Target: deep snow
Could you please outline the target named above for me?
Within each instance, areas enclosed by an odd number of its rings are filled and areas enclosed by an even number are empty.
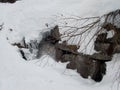
[[[0,33],[0,42],[1,40],[0,49],[0,90],[109,90],[111,89],[116,90],[118,85],[117,86],[117,82],[114,82],[118,75],[116,75],[119,69],[119,65],[120,63],[119,59],[120,55],[115,55],[113,61],[107,63],[107,73],[104,77],[101,83],[96,83],[93,81],[88,79],[84,79],[79,76],[75,71],[71,70],[66,70],[65,67],[66,64],[56,63],[53,59],[48,56],[43,56],[41,59],[37,60],[30,61],[28,62],[22,59],[18,51],[17,47],[14,47],[9,44],[13,42],[21,40],[22,36],[25,36],[27,41],[38,37],[40,32],[44,30],[45,32],[46,28],[45,24],[47,23],[51,26],[55,25],[56,20],[55,16],[61,14],[69,15],[86,16],[101,15],[107,12],[120,8],[119,0],[103,0],[99,1],[93,0],[22,0],[12,4],[1,4],[0,2],[0,23],[4,23],[4,28]],[[13,32],[8,31],[12,27],[13,31]],[[6,39],[8,38],[9,40]]]

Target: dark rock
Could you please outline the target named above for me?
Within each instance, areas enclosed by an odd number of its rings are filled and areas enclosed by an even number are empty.
[[[107,33],[102,33],[98,35],[95,41],[95,43],[105,43],[107,38]]]
[[[81,74],[80,75],[84,78],[88,78],[89,75],[93,80],[95,80],[96,82],[100,82],[102,80],[103,76],[106,72],[106,65],[104,61],[103,62],[99,61],[96,61],[92,59],[89,58],[91,57],[84,55],[86,56],[78,56],[76,61],[75,59],[77,70],[77,72]]]
[[[41,39],[47,42],[51,42],[50,43],[54,44],[58,43],[61,39],[60,36],[59,27],[56,25],[53,29],[52,28],[50,32],[47,32],[43,33],[43,39]]]
[[[91,55],[91,58],[95,60],[102,61],[109,61],[113,58],[112,57],[107,55],[108,54],[97,53],[93,53],[95,54]]]
[[[91,59],[91,56],[87,55],[79,54],[75,55],[77,54],[65,54],[62,56],[62,60],[63,58],[64,62],[68,62],[69,60],[69,62],[66,67],[68,69],[73,69],[73,70],[77,69],[77,72],[84,78],[88,78],[89,76],[94,80],[97,82],[101,81],[103,77],[104,73],[105,75],[106,70],[106,66],[104,62],[105,61],[97,61],[93,59]]]
[[[74,58],[72,58],[73,60],[69,62],[71,63],[68,63],[66,68],[75,70],[76,68],[77,70],[77,72],[84,78],[88,78],[89,75],[93,80],[95,80],[97,82],[101,81],[103,77],[104,73],[105,75],[106,69],[106,64],[104,62],[98,61],[97,61],[90,59],[90,56],[89,55],[85,55],[79,54],[81,55],[74,56]]]
[[[111,59],[114,53],[115,44],[110,44],[109,48],[107,49],[109,50],[106,50],[107,55],[110,56],[111,56]]]
[[[106,23],[101,27],[107,30],[108,31],[115,29],[115,26],[113,24],[109,23]]]
[[[73,70],[77,69],[77,66],[74,60],[73,60],[69,62],[66,67],[68,69],[72,69]]]
[[[95,43],[94,49],[97,51],[105,52],[107,49],[108,51],[108,49],[110,45],[109,43]]]
[[[60,43],[55,45],[56,51],[56,56],[55,56],[57,61],[65,62],[69,61],[74,60],[74,56],[79,54],[77,51],[78,47],[77,49],[77,45],[68,45],[64,43]]]
[[[120,28],[119,28],[113,24],[111,23],[106,23],[101,27],[103,28],[107,30],[107,31],[114,30],[114,32],[119,33],[120,33]]]
[[[23,50],[19,50],[21,55],[23,59],[27,60],[27,59]]]
[[[103,62],[98,61],[96,62],[95,63],[95,70],[93,74],[92,76],[91,74],[91,78],[97,82],[100,82],[102,80],[103,76],[106,72],[106,64]]]
[[[76,56],[77,55],[71,54],[64,54],[62,57],[62,61],[66,62],[69,61],[75,60]]]
[[[89,76],[91,71],[93,67],[92,66],[92,62],[94,62],[90,59],[89,58],[87,55],[83,55],[82,57],[82,55],[78,55],[76,58],[75,62],[76,64],[78,74],[79,72],[80,74],[83,78],[88,78],[88,76]]]
[[[60,34],[58,25],[56,25],[51,31],[51,35],[55,40],[60,41],[61,40],[60,36],[62,36]]]
[[[116,45],[120,45],[120,33],[116,33],[113,37],[112,39],[112,43]]]
[[[78,51],[78,49],[77,45],[65,45],[61,43],[62,44],[58,44],[57,43],[56,48],[58,48],[63,51],[70,52],[76,54],[78,54],[77,49]]]
[[[116,45],[114,49],[114,55],[116,53],[120,53],[120,45]]]
[[[56,52],[55,57],[55,59],[57,62],[62,60],[63,52],[63,51],[57,48],[55,48]]]

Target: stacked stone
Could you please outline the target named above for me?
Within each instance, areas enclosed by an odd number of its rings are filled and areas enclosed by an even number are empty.
[[[63,63],[65,62],[69,62],[68,63],[66,67],[68,69],[78,70],[76,71],[84,78],[92,77],[90,78],[94,80],[94,81],[99,82],[101,81],[106,72],[106,66],[105,62],[113,60],[112,59],[113,54],[118,53],[120,53],[120,34],[118,32],[120,31],[119,29],[115,29],[117,33],[111,38],[107,38],[107,33],[103,33],[98,35],[94,43],[94,49],[99,52],[92,55],[86,55],[79,52],[78,53],[79,46],[75,45],[71,45],[66,43],[68,42],[64,41],[61,43],[58,42],[62,39],[60,38],[61,34],[59,32],[59,27],[57,25],[49,32],[45,32],[42,39],[39,43],[31,41],[30,44],[28,44],[27,48],[31,50],[29,51],[33,51],[30,49],[38,49],[38,51],[36,57],[36,58],[40,58],[41,57],[43,52],[47,52],[47,54],[51,56],[53,55],[56,61],[59,62],[59,61]],[[27,59],[24,52],[22,50],[21,54],[24,59]],[[104,26],[104,29],[106,29],[106,26]],[[19,44],[18,46],[20,46]],[[108,30],[108,27],[107,28]]]
[[[107,24],[102,27],[107,31],[107,32],[113,30],[114,34],[113,37],[109,38],[107,38],[107,33],[103,33],[98,35],[94,44],[95,47],[94,48],[95,50],[99,52],[100,53],[96,53],[92,55],[93,58],[97,60],[110,61],[111,60],[113,55],[117,53],[120,53],[120,28],[118,28],[115,26],[109,23],[107,23]]]

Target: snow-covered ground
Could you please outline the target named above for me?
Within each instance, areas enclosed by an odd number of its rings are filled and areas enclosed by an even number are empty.
[[[40,59],[39,60],[27,61],[23,60],[18,52],[16,47],[11,46],[10,43],[14,41],[20,40],[22,36],[26,36],[26,40],[37,38],[39,34],[39,32],[46,30],[45,28],[46,28],[45,24],[47,23],[51,26],[55,25],[56,19],[56,15],[62,14],[67,15],[86,16],[90,16],[101,15],[107,12],[120,8],[120,1],[118,0],[98,0],[100,1],[94,0],[21,0],[13,4],[1,4],[0,2],[0,24],[4,23],[4,27],[2,31],[0,31],[0,84],[0,90],[112,90],[110,89],[117,90],[117,89],[118,84],[113,81],[115,80],[117,76],[116,74],[119,68],[118,66],[120,63],[119,59],[120,55],[115,55],[115,56],[112,62],[108,62],[107,65],[107,73],[104,77],[101,83],[96,83],[91,80],[81,78],[75,71],[71,70],[66,70],[65,67],[66,64],[56,63],[53,59],[48,56],[44,56]],[[12,32],[8,29],[12,28],[13,30]],[[9,40],[6,39],[8,38]]]

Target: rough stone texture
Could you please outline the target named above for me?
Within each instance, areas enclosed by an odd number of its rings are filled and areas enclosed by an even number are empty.
[[[120,31],[116,33],[115,34],[112,39],[112,43],[117,45],[120,44]]]
[[[73,60],[69,62],[66,67],[68,69],[72,69],[73,70],[77,69],[77,66],[74,60]]]
[[[62,57],[62,58],[65,62],[75,60],[75,59],[77,55],[71,54],[64,54]]]
[[[94,72],[91,76],[91,78],[97,82],[100,82],[102,79],[104,74],[106,74],[106,64],[104,62],[96,61],[94,64],[95,71]]]
[[[55,56],[55,60],[58,62],[62,60],[63,52],[63,51],[57,48],[55,48],[56,52]]]
[[[108,54],[97,53],[93,53],[95,54],[91,55],[91,58],[95,60],[102,61],[109,61],[113,58],[112,57],[107,55]]]
[[[120,53],[120,45],[116,45],[115,50],[114,48],[114,53]]]
[[[119,28],[113,24],[109,23],[105,23],[102,27],[103,28],[107,30],[107,31],[114,30],[116,32],[120,32],[120,28]]]
[[[58,44],[57,43],[56,48],[60,48],[59,49],[64,51],[69,52],[76,54],[78,54],[77,49],[78,51],[77,45],[65,45],[61,43],[62,44]]]
[[[77,72],[84,78],[88,78],[89,75],[93,80],[97,81],[95,82],[100,82],[102,80],[104,73],[105,75],[106,69],[106,65],[103,60],[102,62],[100,61],[98,61],[91,59],[89,55],[85,55],[82,54],[78,55],[73,55],[73,57],[72,57],[68,55],[66,56],[67,58],[67,60],[73,59],[67,64],[66,68],[75,70],[76,68],[77,70]]]
[[[92,60],[89,59],[89,57],[85,56],[78,55],[76,58],[76,61],[75,61],[77,69],[77,72],[81,74],[80,75],[84,78],[88,78],[88,76],[89,76],[92,69]]]
[[[73,55],[78,55],[79,54],[77,50],[78,50],[77,45],[68,45],[64,43],[59,43],[55,45],[56,51],[56,60],[58,61],[65,62],[70,61],[75,58],[72,58],[75,56]]]
[[[97,51],[105,52],[107,49],[108,51],[108,49],[110,45],[109,43],[95,43],[94,49]]]
[[[96,39],[95,43],[105,43],[106,42],[107,34],[108,33],[102,33],[98,35]]]
[[[61,40],[60,36],[61,36],[59,32],[59,28],[57,24],[51,31],[51,35],[55,40],[60,41]]]
[[[52,44],[56,44],[57,43],[61,40],[59,31],[59,27],[56,25],[54,28],[47,32],[43,33],[43,36],[42,41],[45,41]]]

